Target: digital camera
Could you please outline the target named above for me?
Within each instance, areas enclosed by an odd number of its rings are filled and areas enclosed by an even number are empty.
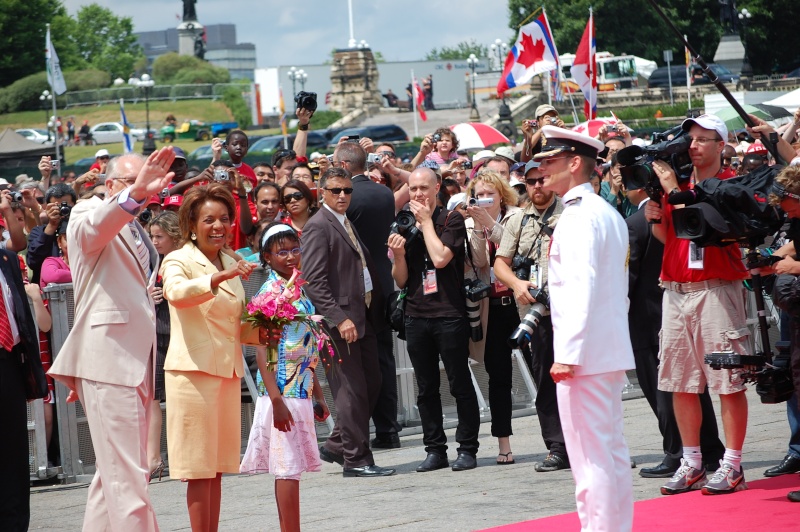
[[[480,279],[464,279],[464,293],[466,298],[470,301],[477,302],[489,296],[491,289],[491,287]]]
[[[295,97],[295,102],[297,109],[305,109],[311,112],[315,112],[317,108],[317,94],[313,92],[309,92],[301,91]]]
[[[390,234],[398,234],[402,236],[406,239],[405,247],[408,248],[411,243],[418,238],[421,237],[421,233],[416,226],[416,219],[411,211],[402,210],[397,213],[395,220],[390,227]]]
[[[531,268],[535,263],[533,259],[516,253],[512,260],[511,268],[517,278],[526,281],[530,280]]]
[[[222,168],[218,168],[214,170],[214,175],[213,179],[216,181],[230,181],[230,177],[227,169]]]
[[[70,216],[71,211],[72,207],[66,202],[61,202],[60,206],[59,207],[59,213],[62,218],[65,218]]]
[[[468,201],[468,205],[471,206],[485,207],[490,206],[494,204],[494,198],[477,198],[471,197]]]

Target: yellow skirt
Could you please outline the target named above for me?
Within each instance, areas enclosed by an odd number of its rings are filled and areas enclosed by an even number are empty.
[[[240,378],[224,378],[197,371],[178,371],[166,370],[165,375],[168,457],[171,478],[198,479],[213,478],[219,473],[238,473],[241,448],[241,393]]]

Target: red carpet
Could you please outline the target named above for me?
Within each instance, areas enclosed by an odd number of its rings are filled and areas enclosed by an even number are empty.
[[[657,531],[686,532],[702,531],[707,532],[755,532],[800,531],[800,503],[791,503],[786,497],[787,492],[800,489],[800,480],[797,475],[786,475],[779,477],[748,482],[749,489],[725,496],[705,496],[699,491],[673,496],[663,496],[653,499],[636,502],[634,508],[634,531],[645,532]],[[539,531],[575,531],[580,529],[580,523],[576,512],[492,528],[487,530],[506,532]]]

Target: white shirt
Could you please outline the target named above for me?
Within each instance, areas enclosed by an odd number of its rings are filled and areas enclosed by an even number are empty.
[[[549,255],[549,288],[554,336],[554,362],[578,366],[575,370],[575,375],[591,375],[635,368],[628,326],[628,267],[629,247],[627,227],[621,215],[602,198],[594,193],[591,184],[585,183],[568,191],[561,200],[566,205],[554,232]]]
[[[345,215],[343,215],[335,211],[329,206],[323,203],[323,207],[330,211],[336,218],[341,224],[344,228],[345,226]]]

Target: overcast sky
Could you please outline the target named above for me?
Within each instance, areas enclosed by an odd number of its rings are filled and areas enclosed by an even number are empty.
[[[374,51],[380,51],[387,60],[393,61],[422,59],[428,51],[474,38],[478,42],[488,44],[499,38],[507,42],[511,33],[507,24],[507,3],[502,1],[472,0],[353,0],[354,37],[357,41],[366,40]],[[196,9],[199,22],[205,25],[231,23],[236,25],[238,41],[256,44],[257,67],[320,64],[329,58],[330,51],[336,47],[346,47],[349,37],[347,0],[197,0]],[[62,0],[70,14],[74,16],[82,5],[96,3],[108,8],[120,16],[132,17],[135,31],[156,31],[178,26],[183,7],[181,0]]]

